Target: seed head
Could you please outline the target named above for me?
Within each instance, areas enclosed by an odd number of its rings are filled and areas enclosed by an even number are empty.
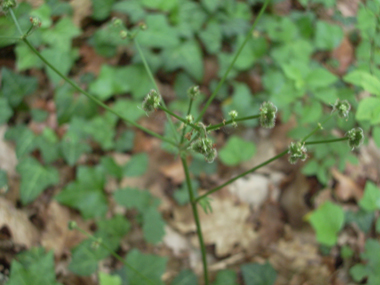
[[[345,136],[349,138],[348,141],[349,145],[351,148],[353,150],[360,147],[364,140],[364,133],[362,129],[360,128],[353,128],[347,132]]]
[[[149,113],[154,111],[159,107],[161,100],[161,96],[156,90],[152,89],[146,96],[142,104],[142,108],[145,112]]]
[[[263,128],[267,128],[269,129],[274,127],[275,126],[275,122],[277,110],[277,107],[271,102],[263,102],[260,108],[260,123]]]
[[[291,142],[290,146],[289,147],[288,152],[290,155],[288,159],[288,161],[292,164],[296,164],[300,158],[301,161],[305,161],[307,158],[307,150],[304,143],[300,142]]]

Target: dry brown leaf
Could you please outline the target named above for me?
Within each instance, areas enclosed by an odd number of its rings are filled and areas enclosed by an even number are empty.
[[[356,184],[356,183],[352,178],[341,173],[336,169],[332,169],[331,172],[333,176],[337,181],[338,183],[336,187],[335,188],[335,192],[338,198],[342,201],[347,201],[353,198],[357,201],[358,201],[362,198],[363,193],[360,186]]]
[[[70,3],[73,9],[73,23],[79,27],[81,26],[81,21],[88,16],[92,15],[92,1],[90,0],[71,0]]]
[[[38,231],[30,221],[25,213],[20,210],[16,209],[12,204],[3,198],[0,197],[0,228],[4,227],[8,228],[12,238],[13,242],[16,244],[25,246],[27,248],[37,245],[40,236]]]
[[[10,143],[7,143],[4,139],[4,135],[7,129],[8,128],[4,125],[0,127],[0,169],[1,169],[5,170],[8,174],[9,176],[13,176],[17,175],[15,169],[17,164],[17,160],[15,152],[14,147],[12,147]]]
[[[190,244],[188,240],[182,235],[177,232],[169,226],[165,226],[165,235],[163,239],[163,243],[172,250],[175,256],[181,256],[181,253],[185,252],[189,250],[190,250]]]
[[[339,67],[335,70],[338,75],[344,75],[351,64],[354,58],[354,49],[352,45],[347,36],[345,36],[342,41],[340,45],[332,52],[331,57],[339,62]]]
[[[204,241],[206,245],[215,245],[216,255],[220,257],[231,253],[235,246],[239,245],[244,248],[248,248],[253,241],[258,237],[257,233],[253,230],[251,225],[247,222],[247,219],[250,214],[250,210],[248,204],[235,204],[231,198],[225,199],[214,199],[211,203],[213,211],[211,214],[205,214],[203,210],[199,206],[199,211]],[[173,224],[180,232],[185,233],[194,232],[196,229],[190,206],[185,207],[176,207],[174,210],[174,220]],[[198,237],[194,236],[192,241],[196,243]]]
[[[41,237],[41,245],[45,247],[48,250],[53,250],[56,256],[61,256],[64,251],[69,249],[80,242],[85,236],[78,231],[72,231],[68,229],[68,223],[72,218],[70,212],[67,208],[62,206],[53,200],[49,205],[49,206],[46,212],[46,225]]]
[[[356,17],[359,4],[361,0],[338,0],[337,6],[337,10],[341,12],[343,17]]]
[[[178,159],[169,164],[160,166],[159,170],[163,175],[172,180],[173,184],[181,184],[185,179],[185,175],[181,161],[181,160]]]

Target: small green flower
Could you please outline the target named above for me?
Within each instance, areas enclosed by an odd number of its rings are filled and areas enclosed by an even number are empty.
[[[277,108],[272,102],[263,102],[260,108],[260,123],[263,128],[273,128],[275,125],[275,123]]]
[[[209,138],[199,138],[192,143],[189,148],[190,149],[195,152],[202,154],[207,162],[212,163],[217,156],[217,152],[215,148],[214,147],[213,141]]]
[[[1,8],[4,12],[8,12],[9,9],[14,8],[17,6],[16,0],[3,0],[1,3]]]
[[[120,18],[114,17],[112,20],[112,25],[115,27],[121,27],[122,25],[122,20]]]
[[[336,102],[333,106],[333,112],[336,111],[338,112],[338,116],[342,118],[344,118],[348,117],[351,106],[347,100],[340,101],[338,98]]]
[[[41,20],[37,17],[30,17],[30,21],[34,27],[41,27]]]
[[[77,228],[77,223],[74,221],[69,221],[68,224],[68,228],[69,230],[73,230]]]
[[[349,138],[348,141],[349,145],[351,148],[353,150],[360,147],[364,140],[364,133],[362,129],[360,128],[353,128],[347,132],[345,136]]]
[[[232,126],[236,128],[237,127],[237,123],[234,121],[237,117],[238,116],[238,112],[235,110],[233,110],[228,113],[228,114],[231,118],[232,122]]]
[[[126,39],[129,35],[129,33],[125,30],[121,30],[119,34],[121,39]]]
[[[193,101],[198,95],[199,97],[200,91],[199,86],[193,86],[191,87],[187,90],[188,97],[189,96]]]
[[[187,115],[186,118],[187,123],[193,123],[194,122],[194,118],[193,115],[189,114],[191,115]]]
[[[292,164],[296,164],[299,159],[304,162],[307,158],[307,150],[305,146],[305,143],[301,142],[291,142],[290,146],[289,147],[288,152],[290,155],[288,159],[288,161]]]
[[[96,250],[97,250],[102,242],[102,238],[98,237],[100,238],[98,238],[91,243],[91,249]]]
[[[161,96],[156,90],[152,89],[146,96],[142,104],[142,108],[145,112],[149,113],[154,111],[159,107],[161,100]]]

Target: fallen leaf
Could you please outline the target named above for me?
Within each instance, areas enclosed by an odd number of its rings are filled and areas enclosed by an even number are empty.
[[[173,184],[179,185],[180,184],[185,180],[185,175],[181,161],[181,160],[178,159],[169,164],[160,166],[159,170],[163,175],[172,180]]]
[[[0,169],[1,169],[5,170],[8,174],[9,176],[13,176],[17,175],[15,169],[17,164],[17,160],[14,147],[12,147],[10,143],[6,142],[3,138],[7,128],[4,124],[3,126],[0,126]]]
[[[40,236],[38,231],[30,221],[27,215],[22,211],[17,209],[9,202],[3,198],[0,197],[0,229],[4,227],[8,228],[13,242],[18,245],[22,245],[28,248],[36,246]]]
[[[361,0],[338,0],[337,5],[337,10],[340,11],[343,17],[356,17],[359,4]]]
[[[331,171],[331,172],[333,176],[337,181],[338,183],[334,190],[338,198],[342,201],[347,201],[353,198],[357,201],[359,201],[363,195],[363,191],[361,189],[352,178],[341,173],[336,169],[334,167]]]
[[[190,244],[188,240],[182,235],[177,232],[172,228],[169,226],[165,226],[165,235],[163,239],[163,243],[172,250],[174,255],[178,257],[183,253],[189,250],[190,248]]]
[[[332,52],[331,57],[339,62],[339,66],[338,67],[335,71],[338,75],[344,75],[346,72],[348,68],[352,63],[354,59],[354,49],[352,45],[347,36],[345,37],[344,37],[340,45]]]
[[[90,16],[92,13],[92,4],[91,0],[71,0],[70,3],[73,9],[73,22],[76,26],[80,27],[81,21],[88,16]]]

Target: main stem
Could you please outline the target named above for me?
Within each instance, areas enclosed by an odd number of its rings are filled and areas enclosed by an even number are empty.
[[[201,111],[198,117],[195,122],[197,122],[202,118],[206,111],[209,106],[219,91],[233,67],[237,59],[248,41],[252,36],[252,34],[258,22],[269,3],[270,1],[271,0],[266,0],[260,11],[251,28],[247,34],[244,41],[238,50],[228,68],[220,81],[210,97]]]
[[[208,270],[206,255],[206,250],[203,238],[201,227],[198,210],[197,207],[197,199],[195,199],[192,187],[189,171],[185,155],[184,154],[181,158],[182,163],[185,174],[187,187],[192,209],[193,216],[196,224],[197,234],[201,250],[203,267],[203,273],[204,277],[205,285],[209,285]]]
[[[40,54],[40,52],[33,47],[26,37],[24,36],[17,20],[12,9],[10,9],[11,15],[18,29],[21,34],[23,42],[47,65],[49,67],[74,88],[78,91],[83,94],[91,100],[108,111],[114,114],[125,121],[137,128],[151,135],[171,144],[175,146],[178,145],[171,140],[160,135],[142,126],[127,118],[113,109],[108,106],[94,96],[89,93],[81,88],[77,84],[62,73],[56,68]]]

